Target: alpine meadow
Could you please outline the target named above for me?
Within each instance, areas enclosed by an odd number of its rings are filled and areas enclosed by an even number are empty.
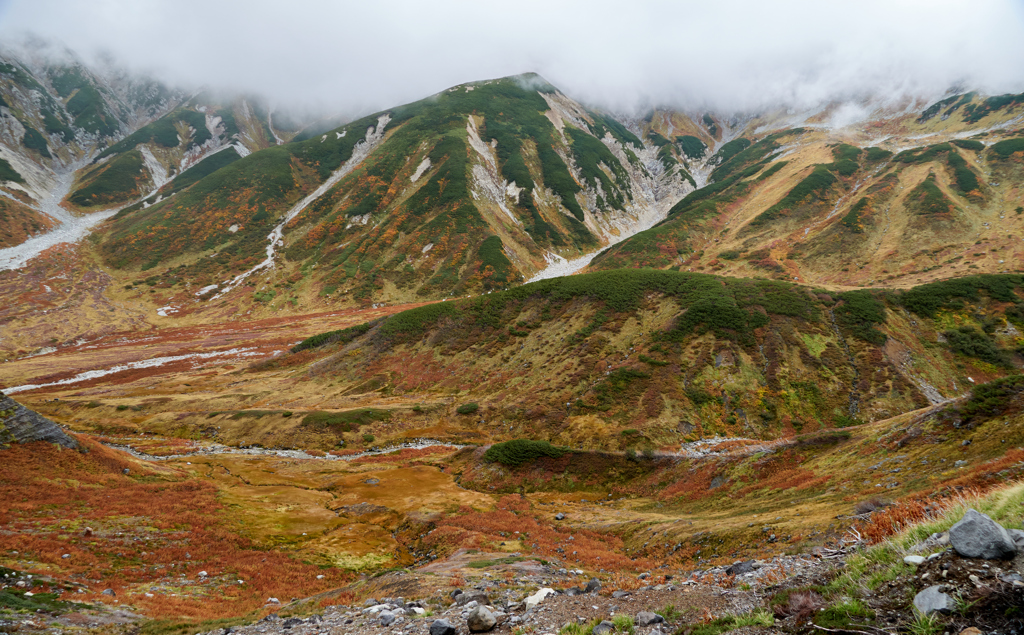
[[[94,6],[13,0],[0,12],[0,633],[90,635],[613,635],[1014,635],[1024,632],[1024,91],[1024,13],[1011,1],[847,4],[660,3],[479,6],[448,0],[430,8],[401,2],[385,11],[351,2],[111,2]]]

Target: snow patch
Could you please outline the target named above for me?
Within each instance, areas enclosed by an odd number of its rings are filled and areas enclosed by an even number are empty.
[[[424,246],[421,251],[422,254],[426,254],[428,252],[433,248],[434,244],[431,242]]]
[[[350,218],[346,225],[346,230],[356,225],[360,225],[364,226],[368,223],[370,218],[370,214],[368,213],[363,215],[357,215]]]
[[[411,182],[416,182],[422,175],[431,165],[431,162],[429,158],[425,158],[417,167],[416,171],[414,173],[410,178]]]
[[[170,180],[166,170],[152,153],[150,149],[145,145],[141,145],[139,149],[144,159],[144,163],[146,168],[150,174],[154,184],[154,189],[158,189]]]
[[[520,222],[507,206],[506,201],[508,194],[508,184],[498,174],[496,159],[494,155],[494,149],[480,138],[474,118],[470,116],[467,123],[468,139],[470,144],[483,160],[484,164],[477,163],[473,165],[472,171],[475,187],[472,191],[472,196],[478,200],[481,193],[489,200],[495,203],[508,217],[515,225],[521,226]]]

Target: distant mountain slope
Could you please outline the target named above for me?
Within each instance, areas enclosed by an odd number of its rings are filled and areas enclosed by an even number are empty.
[[[183,94],[149,78],[135,76],[113,66],[89,67],[69,51],[39,44],[18,51],[0,51],[0,157],[22,176],[21,180],[6,180],[0,174],[0,189],[14,196],[27,196],[34,204],[46,199],[61,173],[78,166],[87,156],[168,111],[184,99]],[[131,190],[122,184],[111,187],[112,192]],[[99,199],[119,200],[117,196],[100,196]]]
[[[590,266],[594,270],[641,266],[803,280],[833,285],[912,284],[975,272],[1021,271],[1024,267],[1024,197],[1019,186],[1024,176],[1024,129],[1021,125],[1024,101],[1019,95],[985,98],[970,94],[942,100],[922,111],[878,114],[859,124],[838,128],[815,123],[794,128],[765,116],[744,122],[736,138],[720,146],[710,160],[708,184],[676,204],[662,223],[606,250]],[[885,135],[870,137],[874,130],[885,130]],[[689,144],[699,150],[696,137]]]
[[[212,101],[202,95],[189,99],[186,103],[100,151],[89,166],[83,169],[67,201],[79,210],[102,209],[135,201],[158,190],[175,177],[212,154],[221,152],[230,147],[229,154],[236,157],[276,145],[276,137],[268,122],[269,112],[261,105],[242,98],[228,102]]]
[[[684,171],[667,172],[656,157],[658,147],[644,143],[613,118],[583,108],[534,75],[457,86],[432,98],[373,115],[318,135],[299,134],[292,143],[264,149],[204,178],[173,198],[143,209],[126,210],[115,220],[101,249],[109,262],[118,267],[152,269],[184,255],[187,268],[178,274],[191,278],[194,286],[222,284],[266,259],[267,235],[279,224],[285,247],[273,255],[280,264],[294,263],[290,284],[300,281],[315,285],[323,295],[348,294],[361,301],[384,296],[443,296],[499,288],[522,281],[546,265],[552,252],[569,256],[584,253],[659,219],[671,204],[693,187]]]

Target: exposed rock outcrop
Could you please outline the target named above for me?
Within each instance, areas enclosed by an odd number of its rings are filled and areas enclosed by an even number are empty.
[[[80,449],[77,441],[63,431],[56,423],[21,405],[0,392],[0,447],[13,443],[23,443],[35,441],[44,441],[57,444],[67,448]]]

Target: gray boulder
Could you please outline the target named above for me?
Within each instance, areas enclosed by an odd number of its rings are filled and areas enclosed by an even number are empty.
[[[464,592],[454,597],[457,605],[464,606],[475,600],[479,604],[490,604],[490,600],[486,594],[478,591],[471,591],[467,592]]]
[[[1003,559],[1012,558],[1016,553],[1017,548],[1010,536],[1005,529],[986,515],[969,508],[963,518],[949,529],[949,541],[960,556],[971,558],[996,559]]]
[[[592,631],[593,635],[610,635],[615,632],[615,627],[613,623],[609,621],[605,620],[594,627]]]
[[[585,593],[595,592],[601,589],[601,584],[599,580],[593,577],[586,585],[584,589]]]
[[[395,620],[397,616],[392,611],[388,610],[384,610],[379,613],[378,617],[381,625],[386,627],[391,625]]]
[[[447,619],[437,619],[429,626],[429,635],[457,635],[457,630]]]
[[[639,626],[644,627],[654,624],[658,624],[666,622],[661,615],[648,611],[640,611],[636,617],[636,622]]]
[[[731,566],[726,569],[726,574],[735,576],[748,573],[754,570],[754,560],[748,560],[750,561],[739,562]]]
[[[943,586],[939,585],[933,585],[923,590],[916,595],[913,601],[914,607],[922,614],[927,616],[934,613],[949,614],[954,610],[954,600],[947,594],[942,592]]]
[[[24,443],[36,441],[43,441],[56,444],[70,449],[80,449],[78,442],[64,432],[56,423],[41,415],[19,404],[0,392],[0,447],[13,443]]]
[[[470,631],[476,633],[489,631],[494,628],[497,622],[496,617],[484,606],[477,606],[467,617],[467,625]]]

